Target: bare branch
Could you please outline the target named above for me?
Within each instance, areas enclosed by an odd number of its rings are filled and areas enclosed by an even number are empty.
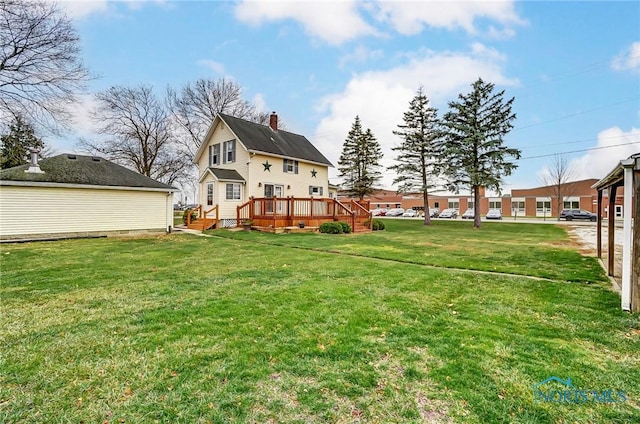
[[[84,85],[88,78],[88,72],[85,68],[80,57],[79,38],[70,21],[55,3],[42,1],[0,0],[0,91],[0,118],[5,119],[21,116],[44,128],[54,131],[69,124],[72,117],[68,107],[75,102],[77,93],[84,91]]]

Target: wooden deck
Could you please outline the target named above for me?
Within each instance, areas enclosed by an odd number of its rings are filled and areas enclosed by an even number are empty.
[[[295,198],[291,197],[283,198],[253,198],[244,204],[237,207],[236,226],[248,221],[257,229],[266,229],[275,232],[297,232],[304,230],[317,229],[322,223],[340,221],[350,224],[353,232],[366,232],[371,231],[367,224],[371,217],[367,202],[359,202],[353,201],[342,203],[335,199],[325,198]],[[304,228],[300,228],[300,223],[304,223]]]

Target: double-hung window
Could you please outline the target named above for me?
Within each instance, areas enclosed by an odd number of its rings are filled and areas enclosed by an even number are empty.
[[[226,200],[240,200],[241,198],[241,187],[240,183],[227,183],[226,186]]]
[[[223,144],[223,163],[230,163],[235,162],[236,158],[236,141],[234,140],[228,140],[230,141],[225,141]]]
[[[209,146],[209,166],[212,166],[220,164],[220,145],[219,143],[214,145]]]
[[[291,173],[298,174],[299,167],[299,163],[297,160],[285,159],[284,158],[283,168],[283,172],[287,173]]]

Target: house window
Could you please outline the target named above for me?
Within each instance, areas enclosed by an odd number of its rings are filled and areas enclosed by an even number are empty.
[[[434,202],[434,206],[435,208],[439,208],[439,202]],[[387,206],[388,208],[388,205]]]
[[[219,143],[208,147],[210,148],[209,149],[209,166],[220,164],[220,145]]]
[[[236,141],[234,140],[228,140],[230,141],[225,141],[223,144],[223,157],[224,163],[230,163],[235,162],[236,157],[235,150]]]
[[[468,200],[467,204],[467,208],[470,209],[475,210],[474,205],[474,201],[472,200]]]
[[[323,194],[323,187],[319,186],[309,186],[309,195],[317,195],[322,196]]]
[[[207,186],[207,205],[212,207],[213,203],[214,183],[208,183]]]
[[[489,209],[497,209],[501,210],[501,201],[499,200],[490,200],[489,203]]]
[[[240,200],[241,198],[241,190],[240,183],[227,183],[226,186],[226,200]]]
[[[455,199],[453,200],[449,200],[448,203],[448,208],[453,209],[459,209],[459,200]]]
[[[298,174],[298,172],[299,164],[297,160],[285,159],[284,158],[283,171],[283,172],[287,173],[291,173]]]

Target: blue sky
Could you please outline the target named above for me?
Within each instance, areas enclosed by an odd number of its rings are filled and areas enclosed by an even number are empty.
[[[232,78],[243,87],[245,96],[265,111],[276,111],[288,130],[305,135],[336,165],[345,137],[357,114],[365,128],[370,128],[383,147],[385,165],[393,164],[394,153],[390,149],[400,142],[392,133],[420,85],[442,115],[447,109],[447,102],[470,90],[470,84],[480,76],[506,91],[507,98],[515,97],[514,110],[517,114],[514,130],[506,137],[506,144],[523,150],[518,169],[504,181],[504,191],[541,185],[540,175],[553,160],[553,153],[565,153],[574,168],[576,179],[602,177],[622,159],[640,151],[640,2],[587,1],[547,2],[476,1],[456,2],[410,1],[277,1],[73,1],[60,3],[74,21],[80,35],[86,66],[98,77],[89,84],[91,93],[116,85],[152,84],[160,95],[169,85],[175,88],[198,78]],[[57,151],[76,150],[77,137],[93,137],[86,111],[94,105],[89,94],[78,108],[75,134],[53,142]],[[385,171],[382,185],[390,189],[393,173]],[[331,182],[339,182],[335,168],[330,172]]]

